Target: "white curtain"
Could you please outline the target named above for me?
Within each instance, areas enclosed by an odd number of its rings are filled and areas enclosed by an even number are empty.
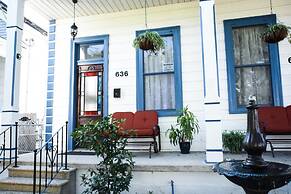
[[[175,85],[174,76],[173,43],[173,36],[166,36],[168,37],[163,37],[165,41],[165,48],[155,54],[154,53],[144,52],[144,80],[145,102],[145,110],[156,110],[175,109]]]
[[[272,104],[273,99],[272,96],[270,66],[268,47],[267,43],[261,40],[261,35],[265,28],[265,26],[259,25],[261,26],[242,27],[233,29],[234,56],[235,66],[236,90],[237,99],[238,105],[242,106],[247,105],[249,96],[252,95],[256,96],[257,102],[259,104]]]

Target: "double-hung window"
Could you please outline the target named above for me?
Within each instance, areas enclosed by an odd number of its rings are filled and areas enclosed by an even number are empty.
[[[255,96],[258,104],[263,105],[282,105],[281,77],[280,72],[280,67],[278,53],[278,44],[268,44],[262,40],[261,35],[267,27],[268,25],[276,22],[276,15],[269,15],[267,16],[262,16],[238,19],[228,20],[224,20],[226,53],[228,77],[228,81],[229,103],[230,113],[242,113],[246,111],[245,107],[248,103],[249,96]]]
[[[137,50],[137,110],[156,110],[160,116],[167,116],[176,115],[182,107],[182,94],[181,71],[180,41],[180,27],[168,27],[170,28],[153,29],[161,35],[165,42],[165,48],[156,53],[151,53],[147,51]],[[138,31],[137,35],[144,32],[145,31]]]

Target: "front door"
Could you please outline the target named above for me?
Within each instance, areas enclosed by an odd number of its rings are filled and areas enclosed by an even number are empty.
[[[78,109],[77,107],[78,113],[78,120],[77,125],[79,126],[84,124],[90,121],[95,120],[103,116],[103,64],[92,64],[88,65],[80,65],[78,68]]]

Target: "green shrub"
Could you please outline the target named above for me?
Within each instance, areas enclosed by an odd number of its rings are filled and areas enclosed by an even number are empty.
[[[102,158],[101,162],[96,165],[96,169],[89,169],[87,174],[82,174],[82,181],[81,185],[85,186],[84,194],[94,193],[107,194],[118,194],[125,190],[128,191],[129,189],[130,182],[132,178],[132,172],[134,164],[131,153],[125,149],[125,147],[127,140],[118,134],[118,127],[119,121],[112,120],[111,116],[107,116],[97,121],[91,122],[80,127],[75,130],[72,135],[74,140],[77,144],[90,150],[94,150],[97,156]]]
[[[245,133],[241,131],[224,131],[222,135],[223,145],[223,147],[228,149],[231,152],[229,153],[233,153],[237,154],[241,152],[242,150],[242,146],[245,135]]]

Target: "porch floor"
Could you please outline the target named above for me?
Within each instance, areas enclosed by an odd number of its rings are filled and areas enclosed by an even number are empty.
[[[170,172],[176,171],[179,172],[206,172],[212,171],[213,164],[205,163],[205,152],[192,152],[189,154],[182,154],[178,152],[167,152],[153,153],[151,158],[149,158],[148,152],[133,152],[133,158],[135,162],[135,171],[147,171]],[[93,152],[81,153],[78,154],[74,153],[68,155],[68,166],[75,168],[82,168],[95,167],[95,164],[101,160],[95,156]],[[275,156],[273,159],[271,152],[266,152],[263,157],[267,161],[282,162],[291,165],[291,152],[283,152],[275,151]],[[237,159],[242,160],[246,158],[246,153],[238,154],[234,154],[224,153],[224,160]],[[27,154],[23,154],[19,156],[19,163],[32,163],[33,161],[32,152]]]

